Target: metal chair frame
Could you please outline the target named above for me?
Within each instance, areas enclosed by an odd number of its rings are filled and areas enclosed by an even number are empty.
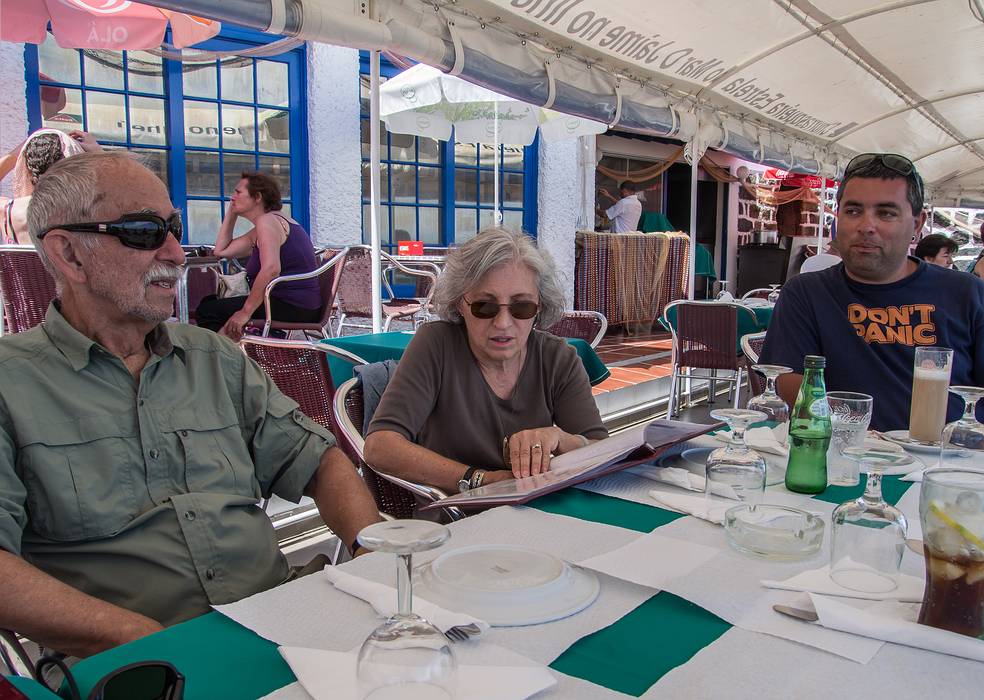
[[[334,411],[340,436],[348,443],[354,453],[358,455],[360,468],[369,469],[380,478],[405,490],[414,501],[433,502],[448,497],[446,493],[438,488],[406,480],[380,471],[365,461],[365,442],[361,428],[354,425],[348,413],[345,402],[350,392],[357,388],[358,379],[353,378],[343,383],[336,391],[334,401]],[[452,520],[461,519],[464,515],[461,510],[455,507],[443,508]]]
[[[34,662],[17,634],[11,630],[0,629],[0,660],[10,675],[36,679]],[[26,669],[26,673],[21,672]]]
[[[564,319],[571,318],[590,318],[598,321],[600,327],[594,338],[588,341],[591,347],[594,348],[599,344],[606,334],[608,326],[608,321],[604,314],[596,311],[584,310],[564,310]],[[547,332],[553,332],[548,327]]]
[[[266,286],[264,294],[265,310],[265,319],[262,333],[262,337],[267,338],[274,323],[272,316],[271,295],[276,285],[285,282],[317,278],[323,274],[336,273],[333,269],[336,265],[343,264],[350,248],[343,248],[323,264],[310,272],[291,275],[284,275],[274,279]],[[327,339],[334,336],[331,327],[331,306],[334,302],[334,298],[337,291],[337,279],[332,284],[332,300],[323,300],[329,307],[327,319],[321,328],[322,337]]]
[[[669,329],[672,338],[671,383],[668,410],[668,417],[673,418],[679,415],[681,379],[686,379],[686,394],[689,400],[692,379],[705,379],[709,381],[709,403],[713,402],[716,391],[716,382],[721,381],[726,382],[730,385],[729,396],[734,408],[738,408],[740,396],[740,388],[743,378],[743,366],[736,353],[736,369],[723,371],[734,371],[734,376],[718,376],[718,369],[710,369],[710,374],[698,374],[693,371],[703,368],[687,367],[685,374],[679,364],[680,352],[680,340],[675,325],[670,323],[668,313],[670,309],[687,304],[704,306],[725,306],[735,308],[736,314],[746,313],[754,325],[756,321],[754,313],[746,307],[736,302],[677,300],[667,304],[660,320],[663,326]],[[738,337],[731,344],[737,346]]]
[[[769,294],[773,291],[771,288],[756,288],[748,291],[740,297],[741,300],[745,300],[751,298],[767,299]]]
[[[749,389],[752,396],[756,396],[764,392],[765,388],[765,381],[759,374],[752,369],[752,365],[758,364],[760,355],[753,346],[753,343],[764,340],[766,336],[766,332],[748,334],[742,336],[740,343],[747,365]]]
[[[383,312],[386,317],[383,326],[383,332],[388,332],[390,325],[395,318],[412,317],[415,329],[422,321],[414,317],[429,309],[436,282],[441,270],[437,263],[427,262],[413,262],[414,266],[431,268],[428,270],[416,269],[398,260],[398,258],[380,250],[380,257],[381,265],[385,260],[386,266],[381,271],[381,279],[392,299],[396,297],[386,277],[387,273],[397,270],[412,276],[430,278],[431,284],[427,294],[412,311],[388,313],[383,301]],[[343,327],[349,315],[340,308],[338,325],[335,331],[335,336],[341,336]],[[350,250],[361,249],[371,256],[371,247],[364,245],[351,246]],[[351,327],[372,329],[372,325],[360,324],[348,322]]]

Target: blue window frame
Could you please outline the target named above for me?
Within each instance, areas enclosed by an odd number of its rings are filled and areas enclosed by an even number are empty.
[[[437,246],[463,242],[474,236],[477,231],[493,224],[494,192],[494,147],[490,145],[438,141],[428,138],[388,133],[382,123],[380,127],[381,141],[381,241],[384,248],[394,249],[398,241],[403,239],[424,241],[425,245]],[[535,237],[537,228],[536,210],[538,146],[538,137],[530,147],[500,145],[498,155],[502,166],[500,182],[500,204],[505,227],[523,230]],[[369,58],[367,52],[361,52],[360,88],[362,139],[363,207],[363,241],[369,242]],[[380,73],[383,80],[397,75],[401,70],[382,58]]]
[[[281,185],[285,210],[308,229],[308,170],[304,47],[270,58],[228,58],[194,63],[163,60],[145,51],[101,51],[61,49],[50,36],[42,46],[25,46],[29,125],[32,130],[44,127],[89,130],[106,148],[124,148],[139,153],[168,186],[173,203],[183,211],[186,243],[213,243],[228,200],[243,170],[260,170],[274,176]],[[196,47],[211,51],[233,51],[270,42],[275,38],[258,32],[226,26],[219,36]],[[241,222],[236,227],[241,231],[249,222]]]

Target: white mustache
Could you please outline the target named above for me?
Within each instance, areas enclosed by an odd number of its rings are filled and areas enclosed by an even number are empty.
[[[177,281],[181,274],[182,267],[163,263],[159,263],[152,266],[145,275],[143,284],[147,285],[158,282],[167,282],[173,284]]]

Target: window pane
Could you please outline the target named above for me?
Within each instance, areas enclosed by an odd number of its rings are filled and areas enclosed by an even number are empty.
[[[217,103],[187,100],[183,101],[184,111],[185,145],[215,148],[219,147],[218,108]]]
[[[475,144],[468,144],[455,142],[454,150],[455,154],[455,163],[459,165],[477,165],[477,152]]]
[[[68,83],[79,85],[81,81],[79,51],[72,49],[64,49],[58,46],[56,41],[52,35],[48,34],[44,42],[38,46],[39,72],[39,77],[43,80]]]
[[[217,98],[217,75],[216,64],[213,60],[203,64],[182,63],[183,92],[185,96],[201,97],[215,99]]]
[[[517,145],[507,145],[503,147],[503,168],[506,169],[522,171],[524,163],[524,147]]]
[[[393,242],[404,240],[417,240],[416,207],[395,206],[392,207],[393,213]]]
[[[216,201],[188,200],[187,205],[187,220],[184,225],[189,244],[198,245],[205,244],[209,245],[214,244],[217,232],[221,222],[221,214],[220,203]]]
[[[503,219],[502,226],[506,229],[519,232],[523,230],[523,212],[515,210],[503,210]]]
[[[370,140],[369,119],[361,119],[361,132],[362,158],[370,158]],[[384,160],[389,158],[387,150],[387,131],[385,125],[380,120],[380,158]]]
[[[131,153],[137,154],[140,162],[151,170],[167,185],[168,180],[168,170],[167,151],[159,149],[139,149],[135,148],[130,150]]]
[[[123,71],[122,67],[123,61],[122,51],[99,51],[97,55],[84,54],[85,84],[90,87],[102,87],[120,90],[124,89]]]
[[[381,241],[385,242],[389,241],[389,206],[380,206],[380,221],[379,228]],[[370,225],[370,205],[364,203],[363,208],[363,242],[367,244],[371,242]]]
[[[432,163],[436,164],[440,162],[440,143],[438,140],[424,137],[417,137],[418,149],[418,161],[422,163]]]
[[[266,156],[259,156],[259,170],[275,178],[280,186],[282,197],[286,199],[291,197],[290,163],[290,159],[286,157]]]
[[[459,169],[455,171],[455,198],[457,203],[472,204],[477,203],[477,192],[476,171],[467,169]]]
[[[167,139],[164,104],[164,99],[131,96],[129,100],[130,104],[130,138],[133,143],[160,145],[167,145]]]
[[[368,116],[370,109],[370,105],[369,101],[370,97],[370,80],[368,75],[360,75],[360,114],[364,116]]]
[[[441,180],[442,172],[440,168],[434,167],[420,167],[418,170],[418,199],[419,203],[439,204],[441,200]]]
[[[416,167],[411,165],[401,164],[394,164],[390,166],[391,178],[391,201],[396,202],[416,202]]]
[[[289,112],[284,110],[258,108],[258,114],[260,141],[259,150],[280,153],[290,153],[290,129]]]
[[[254,108],[231,105],[222,105],[222,147],[243,150],[255,150]]]
[[[127,59],[127,70],[130,90],[158,94],[163,94],[163,72],[161,58],[144,51],[128,51],[126,55]]]
[[[41,86],[40,93],[44,127],[58,129],[66,132],[78,129],[83,129],[81,90]]]
[[[219,156],[217,152],[203,151],[187,151],[185,161],[187,194],[192,195],[212,196],[216,197],[220,196]]]
[[[419,238],[427,244],[440,245],[441,241],[441,224],[440,209],[432,207],[421,207],[418,209],[419,229]]]
[[[252,102],[254,98],[253,81],[253,72],[252,59],[244,58],[227,60],[221,63],[221,99],[245,102]]]
[[[489,209],[482,209],[479,213],[479,230],[481,231],[496,225],[493,210]]]
[[[483,170],[479,172],[480,184],[480,200],[482,204],[492,205],[494,202],[494,172]]]
[[[255,170],[255,163],[253,155],[246,154],[224,153],[222,162],[223,164],[224,197],[230,197],[236,186],[242,178],[241,176],[244,171],[251,171]]]
[[[386,163],[382,163],[380,173],[380,200],[384,202],[389,201],[389,165]],[[371,197],[370,188],[370,163],[362,162],[362,197],[367,200]]]
[[[506,172],[501,174],[503,182],[503,206],[512,206],[523,207],[523,185],[524,177],[522,173],[514,173]]]
[[[495,164],[495,158],[496,148],[492,145],[483,143],[478,145],[479,147],[479,153],[480,165],[483,167],[492,168]]]
[[[292,208],[290,202],[283,202],[281,211],[285,217],[292,217]]]
[[[414,161],[416,156],[415,151],[415,137],[411,135],[394,133],[390,133],[390,159],[402,161]]]
[[[124,104],[124,95],[87,91],[86,97],[87,129],[99,141],[108,141],[125,142],[126,136]]]
[[[272,61],[256,60],[257,100],[260,103],[288,107],[289,103],[288,78],[288,64]]]
[[[477,232],[477,217],[476,210],[471,208],[456,208],[455,213],[455,232],[454,239],[456,243],[462,243],[474,237]]]

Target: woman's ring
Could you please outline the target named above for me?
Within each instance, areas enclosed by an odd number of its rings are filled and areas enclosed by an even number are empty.
[[[533,444],[531,449],[536,450],[541,450],[542,448],[541,444],[537,443]]]

